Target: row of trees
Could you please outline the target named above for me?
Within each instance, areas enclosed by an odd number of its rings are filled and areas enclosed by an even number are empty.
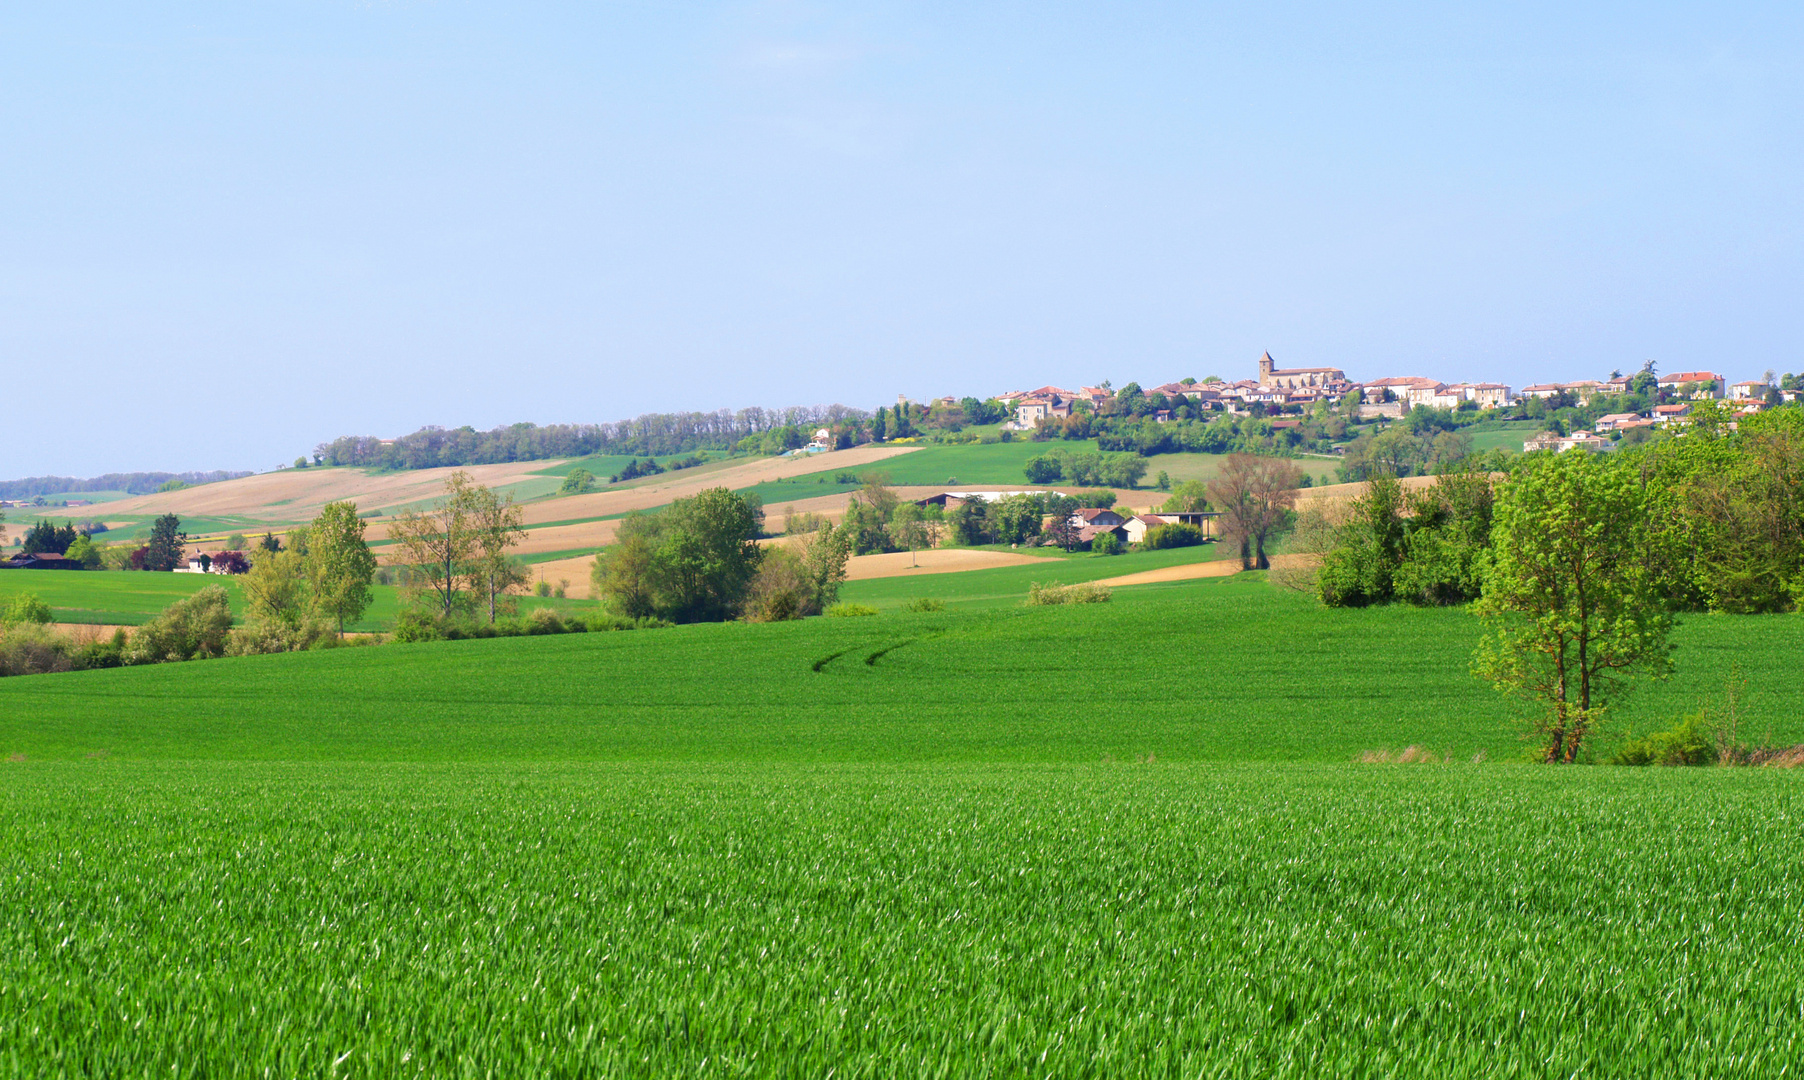
[[[1049,484],[1063,480],[1077,484],[1132,488],[1137,486],[1147,471],[1147,462],[1137,454],[1115,453],[1074,453],[1061,449],[1056,449],[1030,459],[1025,467],[1025,476],[1030,483]]]
[[[731,410],[644,415],[618,423],[545,425],[521,423],[480,431],[468,426],[450,429],[432,425],[390,441],[368,436],[347,436],[316,446],[313,459],[319,464],[399,469],[416,469],[587,456],[601,454],[664,456],[711,449],[725,451],[747,437],[781,427],[830,426],[846,418],[862,417],[864,413],[838,404],[827,406]]]

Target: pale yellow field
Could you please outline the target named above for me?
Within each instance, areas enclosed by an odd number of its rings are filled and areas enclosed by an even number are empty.
[[[1009,552],[948,548],[857,556],[848,561],[847,580],[856,580],[947,573],[1049,562],[1047,558]]]
[[[148,494],[105,504],[107,514],[150,514],[173,513],[183,516],[241,516],[272,523],[291,523],[309,521],[328,502],[352,501],[365,511],[430,500],[442,494],[445,479],[457,469],[433,469],[371,475],[358,469],[321,468],[268,473],[168,492]],[[477,483],[493,487],[534,479],[533,470],[554,466],[555,460],[465,467]]]

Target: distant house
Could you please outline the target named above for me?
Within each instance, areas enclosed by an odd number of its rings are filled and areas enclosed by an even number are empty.
[[[1036,489],[1022,489],[1018,490],[978,490],[944,491],[916,500],[915,504],[922,507],[933,506],[940,506],[948,509],[974,501],[981,501],[985,503],[994,503],[1008,497],[1019,495],[1041,495],[1049,492]],[[1049,493],[1065,495],[1064,492],[1053,491]]]
[[[1601,438],[1590,431],[1578,431],[1569,436],[1561,436],[1554,433],[1546,433],[1526,441],[1523,448],[1524,454],[1546,449],[1561,453],[1573,450],[1581,450],[1592,453],[1602,452],[1614,449],[1614,445],[1610,440]]]
[[[1656,424],[1665,425],[1682,421],[1689,416],[1693,408],[1688,402],[1656,406],[1653,410],[1653,419]]]
[[[1707,371],[1687,371],[1658,376],[1658,387],[1679,391],[1686,387],[1695,385],[1697,389],[1690,395],[1696,400],[1715,399],[1723,397],[1725,381],[1722,375]]]
[[[1051,393],[1036,392],[1016,402],[1014,427],[1018,429],[1032,429],[1042,418],[1062,418],[1071,415],[1071,396],[1063,391]]]
[[[814,432],[810,442],[803,448],[811,452],[821,452],[833,450],[833,437],[831,431],[826,428],[819,428]]]
[[[1162,512],[1155,514],[1136,515],[1123,524],[1129,543],[1142,543],[1147,533],[1153,529],[1167,524],[1187,524],[1198,528],[1205,537],[1214,537],[1216,533],[1215,521],[1220,515],[1215,512]]]
[[[1110,529],[1124,525],[1127,519],[1111,509],[1097,508],[1085,508],[1073,512],[1068,519],[1069,524],[1080,529],[1088,527]]]
[[[26,553],[22,552],[0,562],[0,569],[37,569],[82,570],[84,565],[78,560],[68,558],[55,552],[45,553]]]
[[[1632,426],[1642,418],[1638,413],[1617,413],[1605,415],[1599,418],[1594,425],[1595,430],[1599,432],[1608,432],[1617,430],[1624,427]]]
[[[1767,393],[1771,388],[1770,384],[1763,380],[1749,380],[1731,384],[1729,395],[1731,399],[1738,401],[1749,401],[1764,400]]]
[[[1426,388],[1435,390],[1443,386],[1438,381],[1421,377],[1388,377],[1360,384],[1364,401],[1375,404],[1382,402],[1387,394],[1399,403],[1407,403],[1411,391]]]

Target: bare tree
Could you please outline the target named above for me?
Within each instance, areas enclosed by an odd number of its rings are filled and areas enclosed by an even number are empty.
[[[1209,499],[1219,510],[1223,542],[1237,546],[1243,569],[1269,569],[1267,546],[1287,526],[1301,476],[1300,470],[1287,459],[1243,454],[1230,455],[1220,475],[1209,486]]]
[[[472,491],[470,522],[475,532],[476,557],[470,583],[486,597],[490,624],[496,620],[499,597],[526,582],[529,575],[525,568],[509,558],[507,551],[525,537],[522,508],[516,505],[512,494],[502,497],[486,487],[479,486]]]

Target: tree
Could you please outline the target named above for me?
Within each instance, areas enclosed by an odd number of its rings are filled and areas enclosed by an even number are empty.
[[[314,611],[314,596],[308,579],[306,561],[298,551],[292,548],[277,552],[259,550],[254,555],[251,566],[240,584],[248,618],[251,622],[274,624],[290,631],[296,630],[309,620]]]
[[[62,526],[54,526],[46,519],[41,519],[24,534],[22,542],[24,552],[63,555],[77,538],[77,531],[66,520]]]
[[[1210,508],[1207,484],[1198,480],[1186,480],[1176,485],[1160,509],[1166,512],[1207,512]]]
[[[273,552],[280,551],[282,547],[281,541],[273,536],[273,533],[267,532],[265,535],[258,543],[259,548],[264,551]]]
[[[557,492],[559,496],[579,495],[594,491],[597,485],[596,479],[592,473],[585,469],[578,467],[567,474]]]
[[[898,506],[892,517],[889,528],[891,539],[896,547],[908,550],[911,555],[911,567],[919,565],[915,554],[920,548],[931,546],[932,539],[929,522],[925,520],[921,507],[911,502]]]
[[[1062,465],[1057,457],[1049,455],[1041,455],[1029,459],[1025,466],[1025,475],[1028,482],[1037,485],[1049,484],[1062,478]]]
[[[888,432],[888,425],[885,411],[880,407],[872,419],[870,429],[872,441],[881,442],[886,440]]]
[[[459,603],[462,584],[470,573],[472,557],[479,544],[472,519],[478,487],[467,472],[459,470],[446,479],[446,497],[432,510],[403,512],[391,531],[417,572],[410,579],[410,590],[438,609],[441,617],[450,618]]]
[[[343,637],[345,624],[359,619],[372,601],[371,583],[376,569],[376,560],[364,538],[366,524],[357,516],[355,503],[335,502],[326,505],[308,528],[308,550],[305,561],[315,607],[335,620],[339,637]]]
[[[181,521],[175,514],[166,514],[154,520],[150,539],[146,545],[143,566],[144,570],[164,572],[172,571],[181,563],[186,536],[179,531]]]
[[[232,552],[241,552],[246,549],[247,543],[246,538],[242,533],[234,532],[227,537],[225,541],[225,550]]]
[[[1056,514],[1044,529],[1046,535],[1054,543],[1067,552],[1075,551],[1080,545],[1081,521],[1072,511],[1060,514]]]
[[[1223,540],[1238,548],[1243,569],[1269,569],[1267,546],[1288,526],[1301,473],[1294,464],[1284,459],[1233,453],[1221,473],[1208,487],[1209,500],[1220,509]]]
[[[1648,556],[1656,538],[1648,526],[1649,495],[1634,470],[1579,453],[1531,456],[1500,486],[1493,519],[1493,563],[1482,597],[1473,607],[1487,631],[1475,655],[1474,672],[1501,690],[1538,702],[1545,710],[1533,723],[1545,763],[1576,762],[1619,682],[1638,668],[1658,677],[1670,669],[1670,616],[1665,612]]]
[[[86,534],[77,536],[64,553],[65,557],[79,561],[85,570],[99,569],[102,563],[101,551]]]
[[[761,549],[749,538],[756,525],[756,511],[744,498],[723,488],[712,488],[687,499],[679,499],[658,514],[630,515],[619,528],[617,544],[597,560],[591,573],[599,594],[613,611],[629,617],[656,616],[682,622],[718,621],[739,613],[761,558]]]
[[[486,487],[473,489],[471,523],[476,531],[477,556],[473,582],[486,598],[490,623],[495,622],[499,597],[526,582],[529,576],[526,569],[508,557],[508,549],[524,539],[523,510],[515,504],[513,494],[502,497]]]
[[[989,507],[987,516],[998,543],[1016,544],[1038,535],[1042,531],[1043,504],[1038,496],[1031,494],[1016,494],[999,499]]]

